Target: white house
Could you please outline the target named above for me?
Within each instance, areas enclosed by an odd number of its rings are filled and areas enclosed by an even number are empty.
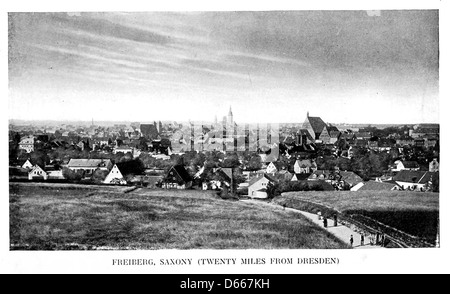
[[[276,181],[266,174],[262,175],[264,176],[254,178],[249,182],[248,191],[248,196],[252,198],[259,198],[263,199],[268,197],[267,192],[267,187],[269,183],[273,183]]]
[[[127,183],[119,169],[115,163],[113,167],[107,176],[104,181],[105,184],[119,184],[124,185]]]
[[[22,168],[28,169],[32,169],[33,167],[33,166],[29,160],[25,160],[27,161],[22,165]]]
[[[29,172],[28,174],[28,178],[29,180],[38,179],[42,179],[46,180],[48,179],[48,175],[39,165],[35,165]]]
[[[25,150],[28,153],[30,153],[34,151],[34,137],[30,136],[30,137],[23,138],[19,143],[19,149]]]
[[[317,170],[317,167],[315,163],[308,159],[304,160],[296,160],[296,161],[294,165],[294,173],[298,174],[305,173],[309,173]]]
[[[266,173],[276,173],[278,170],[274,163],[272,162],[270,162],[267,167],[266,169]]]
[[[81,170],[85,171],[87,176],[91,176],[93,173],[97,168],[101,170],[108,170],[112,167],[112,163],[110,159],[70,159],[69,164],[68,162],[67,167],[73,171]]]
[[[391,171],[399,171],[403,170],[418,171],[420,167],[419,166],[417,162],[413,161],[405,161],[397,160],[394,162],[394,166],[391,169]]]
[[[113,150],[113,154],[117,154],[117,153],[121,152],[125,154],[129,152],[129,153],[133,154],[134,148],[126,146],[121,146],[119,147],[114,147]]]
[[[428,186],[432,184],[433,177],[437,176],[438,172],[418,171],[403,170],[394,175],[393,179],[398,185],[404,189],[421,190],[425,190]]]
[[[434,158],[429,164],[429,171],[432,172],[438,172],[439,170],[439,164],[437,160],[437,158]]]

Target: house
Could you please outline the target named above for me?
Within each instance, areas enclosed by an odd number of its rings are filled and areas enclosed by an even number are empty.
[[[19,149],[25,150],[28,153],[30,153],[34,151],[34,137],[32,136],[28,137],[26,137],[22,139],[21,140],[19,143]]]
[[[414,139],[408,136],[404,136],[400,137],[400,138],[396,140],[396,142],[400,147],[408,145],[410,146],[414,145]]]
[[[319,138],[324,128],[326,128],[326,123],[319,117],[313,117],[309,116],[309,112],[307,112],[307,116],[302,126],[302,129],[306,129],[314,140],[319,140]]]
[[[437,160],[437,158],[435,158],[430,162],[429,167],[429,171],[432,172],[438,172],[439,170],[439,164]]]
[[[34,165],[32,169],[30,170],[28,174],[28,178],[29,180],[40,179],[47,180],[48,178],[48,174],[38,165]]]
[[[375,140],[371,141],[373,140],[369,140],[368,143],[368,148],[373,149],[377,149],[378,151],[379,143],[379,142]]]
[[[300,129],[297,133],[295,139],[295,144],[297,145],[301,145],[310,144],[315,142],[315,138],[311,136],[310,132],[306,129]]]
[[[409,170],[418,171],[420,167],[418,163],[415,161],[405,161],[397,160],[394,162],[394,166],[391,169],[391,171],[395,172],[403,170]]]
[[[97,145],[101,147],[109,145],[110,141],[108,138],[104,137],[100,137],[95,140],[95,141]]]
[[[265,175],[255,177],[251,180],[250,181],[248,187],[248,196],[252,198],[258,198],[263,199],[268,197],[267,190],[269,183],[274,183],[277,181],[271,177],[267,174],[263,174]]]
[[[289,181],[292,179],[293,175],[292,173],[291,173],[287,170],[285,169],[280,170],[277,174],[277,179],[278,178],[282,180]]]
[[[275,164],[273,163],[275,162],[270,162],[267,167],[266,169],[266,173],[272,173],[272,174],[277,172],[278,170]]]
[[[353,172],[349,171],[342,171],[336,170],[332,171],[326,170],[317,170],[311,174],[308,178],[308,180],[324,180],[332,185],[336,185],[343,189],[346,183],[350,188],[354,186],[363,181],[363,179]]]
[[[331,125],[326,125],[323,129],[319,137],[319,140],[322,141],[323,144],[333,144],[337,142],[339,138],[340,134],[340,131],[336,128],[338,127],[333,126],[330,124]]]
[[[368,142],[370,142],[366,139],[356,139],[353,143],[354,146],[357,147],[363,147],[363,148],[368,146]]]
[[[62,170],[61,168],[58,168],[53,165],[48,165],[44,167],[44,168],[48,176],[48,179],[51,180],[61,180],[65,179],[63,175]]]
[[[223,186],[231,187],[232,180],[233,174],[233,169],[231,168],[222,168],[218,167],[220,168],[215,168],[214,167],[213,172],[215,175],[215,180],[212,180],[206,185],[212,189],[222,189]]]
[[[363,140],[369,140],[372,136],[373,135],[369,132],[357,132],[355,135],[356,139]]]
[[[341,133],[339,139],[342,139],[346,141],[347,142],[353,141],[357,138],[356,137],[354,133]]]
[[[389,191],[398,190],[401,188],[398,184],[386,182],[369,181],[364,183],[360,183],[352,188],[351,187],[351,191]]]
[[[310,175],[309,173],[296,173],[292,176],[291,181],[300,181],[307,180]]]
[[[126,183],[127,183],[119,169],[115,163],[113,167],[110,171],[103,182],[103,183],[108,184],[115,184],[126,185]]]
[[[67,167],[73,171],[82,170],[84,170],[88,176],[93,174],[93,172],[97,169],[106,170],[110,170],[113,166],[113,165],[110,159],[70,159],[69,163],[68,161]]]
[[[122,152],[124,154],[129,153],[133,154],[134,152],[134,148],[128,146],[122,145],[124,146],[117,147],[117,146],[113,148],[113,154],[118,154],[116,153]]]
[[[393,177],[393,181],[395,181],[402,189],[419,190],[425,190],[432,182],[433,177],[439,172],[419,171],[405,170],[401,170]]]
[[[352,171],[339,171],[340,179],[342,181],[346,183],[351,187],[353,187],[359,183],[363,182],[363,179]]]
[[[187,189],[191,187],[192,185],[192,179],[191,177],[184,167],[185,166],[179,165],[175,165],[170,168],[163,181],[163,188],[168,189]]]
[[[33,166],[28,158],[23,165],[21,167],[25,169],[32,169],[33,167]]]
[[[317,166],[315,162],[309,159],[306,159],[302,160],[296,160],[296,162],[294,164],[294,173],[296,174],[309,173],[313,172],[317,170]]]
[[[159,135],[159,134],[156,122],[152,123],[154,124],[141,124],[140,127],[140,131],[143,137],[144,137],[147,139],[156,139]]]

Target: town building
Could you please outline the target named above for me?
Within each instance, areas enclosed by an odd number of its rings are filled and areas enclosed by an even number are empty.
[[[110,171],[103,182],[106,184],[115,184],[126,185],[127,183],[118,167],[117,166],[115,163],[113,167]]]
[[[68,168],[73,171],[84,170],[86,176],[90,176],[93,174],[96,169],[105,170],[110,170],[113,166],[113,165],[110,159],[70,159],[70,160],[67,165]]]
[[[28,179],[31,180],[41,179],[46,180],[48,179],[48,175],[46,171],[38,165],[37,164],[33,166],[33,168],[29,171],[28,175]]]
[[[405,170],[418,171],[420,168],[419,164],[415,161],[406,161],[396,160],[394,163],[393,167],[391,169],[392,172],[397,172],[403,170]]]
[[[250,180],[248,188],[248,196],[252,198],[258,198],[263,199],[268,197],[267,190],[269,183],[274,183],[277,181],[276,180],[267,174],[263,174],[262,176],[257,176]]]
[[[325,122],[319,117],[313,117],[309,116],[309,112],[307,112],[307,116],[302,126],[302,129],[306,129],[314,140],[319,140],[319,138],[323,130],[327,126]]]
[[[419,190],[423,191],[427,189],[432,183],[433,177],[437,176],[437,172],[421,171],[401,170],[393,177],[393,181],[395,181],[402,189],[407,190],[405,189],[412,190]]]
[[[185,166],[179,165],[175,165],[170,168],[166,175],[166,176],[163,181],[163,188],[168,189],[187,189],[191,187],[192,185],[192,178],[184,167]]]
[[[19,143],[19,149],[25,150],[28,153],[30,153],[34,151],[34,145],[35,141],[33,136],[29,136],[22,139],[21,140]]]
[[[373,180],[366,182],[362,182],[356,185],[349,190],[354,191],[390,191],[399,190],[400,188],[399,184],[388,182],[384,182],[372,181]]]

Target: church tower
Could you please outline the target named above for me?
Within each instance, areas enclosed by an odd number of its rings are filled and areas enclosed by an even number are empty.
[[[227,118],[227,125],[232,127],[234,123],[233,119],[233,115],[232,111],[231,106],[230,106]]]

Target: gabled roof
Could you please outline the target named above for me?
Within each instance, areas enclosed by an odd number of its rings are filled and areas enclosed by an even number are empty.
[[[266,174],[261,175],[263,176],[259,176],[252,178],[249,182],[249,187],[251,186],[263,178],[265,178],[269,180],[271,182],[277,182],[275,181],[277,180],[272,177]]]
[[[110,163],[111,165],[111,160],[109,159],[70,159],[68,166],[69,168],[74,167],[86,167],[90,168],[103,167],[107,167]]]
[[[218,168],[213,171],[215,172],[221,172],[227,176],[230,180],[232,179],[233,171],[233,169],[231,168]]]
[[[310,175],[309,173],[302,173],[298,174],[295,174],[291,177],[294,178],[294,175],[298,181],[307,180]]]
[[[311,167],[315,166],[315,162],[314,164],[310,159],[303,159],[301,160],[295,160],[297,161],[293,164],[296,165],[296,164],[299,165],[301,167]]]
[[[404,161],[403,164],[404,167],[407,168],[419,168],[419,164],[415,161]]]
[[[156,138],[159,134],[159,133],[155,124],[141,124],[140,126],[140,130],[143,136],[145,137]]]
[[[401,169],[393,178],[394,181],[399,182],[403,182],[419,184],[424,184],[430,181],[431,179],[437,172],[420,171],[402,170]]]
[[[37,164],[35,164],[29,172],[30,173],[31,173],[36,170],[41,171],[44,173],[47,173],[42,167]]]
[[[357,138],[358,137],[366,138],[370,138],[372,137],[370,132],[359,132],[355,134]]]
[[[343,181],[344,181],[353,186],[354,185],[363,181],[363,179],[359,176],[353,172],[349,171],[340,171],[341,179]]]
[[[341,133],[341,134],[340,138],[343,139],[352,139],[356,136],[355,135],[354,133]]]
[[[308,115],[307,120],[310,124],[312,128],[315,133],[321,133],[323,129],[327,126],[323,120],[319,117],[313,117],[309,116]]]
[[[177,171],[176,172],[184,182],[188,182],[192,180],[191,177],[183,165],[175,165],[174,167],[173,165],[169,171],[173,169],[173,170]]]
[[[358,191],[374,191],[372,190],[381,191],[388,191],[392,190],[395,186],[400,187],[396,184],[384,182],[370,181],[369,181],[365,183],[364,184]]]
[[[303,135],[307,137],[307,141],[308,140],[312,142],[314,142],[314,138],[311,135],[307,129],[300,129],[299,131],[298,129],[297,135],[302,135],[303,137]]]

